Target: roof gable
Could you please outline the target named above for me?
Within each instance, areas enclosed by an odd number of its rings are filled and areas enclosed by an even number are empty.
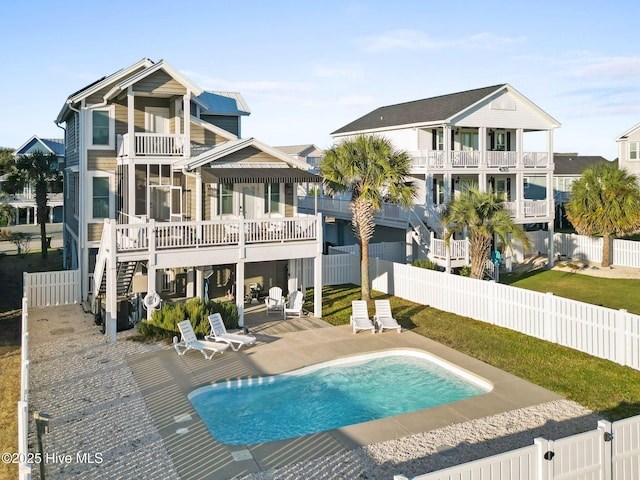
[[[34,135],[15,151],[13,155],[27,155],[39,151],[45,153],[51,153],[59,156],[64,155],[64,139],[41,139],[36,135]]]
[[[307,170],[310,166],[304,162],[299,161],[288,155],[253,138],[237,139],[222,143],[208,150],[193,158],[187,159],[177,163],[188,170],[191,170],[214,162],[221,161],[230,156],[245,149],[254,149],[263,152],[277,160],[285,163],[293,167],[301,168]]]
[[[125,79],[119,83],[110,91],[105,96],[106,100],[113,98],[123,91],[127,90],[129,86],[132,86],[153,74],[161,70],[193,93],[193,95],[198,96],[204,91],[190,80],[179,72],[174,68],[163,60],[160,61],[152,65]]]
[[[614,139],[617,141],[623,141],[627,139],[627,137],[634,133],[638,130],[640,129],[640,123],[638,123]]]

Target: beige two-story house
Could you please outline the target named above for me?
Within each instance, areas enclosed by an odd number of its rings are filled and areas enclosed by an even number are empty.
[[[320,215],[298,212],[296,190],[299,183],[316,182],[320,179],[308,171],[308,165],[255,139],[241,137],[241,119],[251,112],[239,93],[206,91],[164,61],[154,62],[146,58],[74,92],[66,100],[56,120],[66,131],[65,245],[73,267],[82,270],[82,297],[105,306],[108,327],[115,336],[115,321],[121,300],[136,294],[148,309],[157,308],[157,300],[171,296],[216,298],[225,295],[235,298],[241,321],[250,283],[260,283],[264,289],[277,285],[287,290],[296,274],[290,263],[308,257],[314,259],[315,314],[320,316],[322,234]]]

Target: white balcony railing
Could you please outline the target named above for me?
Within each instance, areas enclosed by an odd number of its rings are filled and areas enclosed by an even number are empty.
[[[275,242],[283,243],[293,241],[314,240],[318,239],[318,216],[299,216],[293,217],[244,220],[246,219],[178,222],[155,222],[120,224],[116,225],[116,238],[118,252],[148,250],[153,241],[156,250],[168,249],[193,248],[245,244],[253,244]]]
[[[549,152],[522,152],[522,162],[518,160],[519,152],[515,151],[464,151],[454,150],[449,152],[438,150],[422,150],[410,152],[412,158],[411,167],[415,170],[426,170],[448,168],[478,168],[484,165],[489,169],[500,168],[516,168],[520,166],[526,168],[545,168],[551,166]]]
[[[118,154],[121,156],[184,156],[184,135],[178,134],[137,133],[135,133],[133,144],[130,144],[129,138],[129,134],[124,134],[118,142]]]

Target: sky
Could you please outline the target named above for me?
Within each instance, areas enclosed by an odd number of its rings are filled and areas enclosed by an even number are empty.
[[[332,143],[330,133],[378,107],[504,83],[509,84],[561,124],[554,134],[554,151],[617,158],[616,137],[640,122],[640,3],[635,0],[506,2],[502,1],[364,0],[245,0],[234,2],[215,0],[111,0],[107,2],[82,1],[8,0],[0,8],[4,21],[0,41],[0,85],[4,94],[0,106],[0,147],[18,148],[34,134],[44,138],[63,138],[63,132],[53,122],[69,95],[90,83],[146,57],[154,61],[163,59],[205,90],[240,91],[253,113],[243,120],[242,137],[254,137],[272,146],[310,144],[327,149]]]

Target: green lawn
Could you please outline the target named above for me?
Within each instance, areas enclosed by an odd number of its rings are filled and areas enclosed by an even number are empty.
[[[597,305],[615,309],[625,309],[632,313],[640,314],[640,280],[630,279],[615,279],[587,276],[568,271],[550,270],[538,270],[523,274],[500,274],[501,283],[525,289],[542,292],[551,292],[555,295]]]
[[[590,409],[601,413],[610,420],[614,420],[640,414],[640,372],[563,347],[506,329],[445,312],[373,291],[373,299],[390,298],[394,314],[403,327],[425,336],[573,400]],[[360,289],[352,285],[344,285],[323,288],[323,318],[333,325],[348,324],[352,300],[359,299]],[[374,311],[373,301],[369,312]]]

